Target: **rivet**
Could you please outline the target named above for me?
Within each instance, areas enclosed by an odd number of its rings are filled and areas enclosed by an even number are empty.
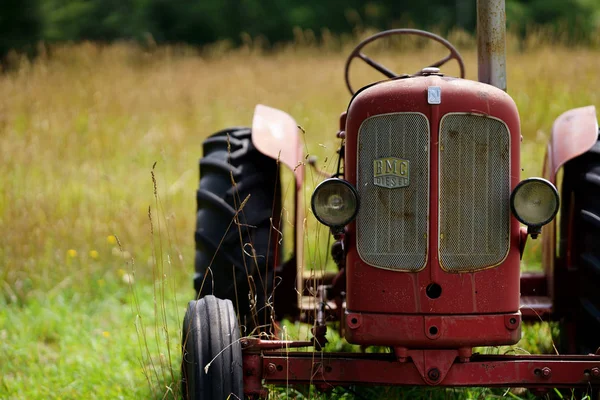
[[[439,369],[435,368],[433,368],[428,371],[428,378],[432,381],[438,381],[440,378],[440,374],[441,376]]]

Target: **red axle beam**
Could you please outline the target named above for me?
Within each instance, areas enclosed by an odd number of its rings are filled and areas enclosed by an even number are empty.
[[[411,361],[400,362],[391,354],[330,353],[308,352],[265,352],[261,354],[245,353],[244,358],[245,382],[246,394],[263,394],[261,383],[280,385],[311,384],[331,386],[361,384],[374,385],[416,385],[508,387],[551,388],[600,388],[600,356],[507,355],[473,355],[468,362],[454,362],[443,376],[433,368],[426,371],[423,377],[416,364]]]

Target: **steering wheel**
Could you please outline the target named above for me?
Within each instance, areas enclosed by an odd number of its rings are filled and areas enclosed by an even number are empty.
[[[390,70],[381,64],[375,61],[360,51],[366,46],[366,45],[381,38],[396,35],[414,35],[428,38],[438,42],[445,46],[451,53],[447,56],[428,66],[431,67],[439,67],[445,64],[454,58],[460,66],[460,78],[465,78],[464,63],[463,59],[456,48],[448,41],[438,35],[425,31],[414,29],[393,29],[378,33],[367,38],[358,44],[350,54],[347,59],[345,66],[345,82],[351,94],[356,94],[351,85],[349,73],[352,61],[356,58],[360,58],[367,64],[389,78],[396,78],[402,76]],[[414,75],[422,74],[420,71]]]

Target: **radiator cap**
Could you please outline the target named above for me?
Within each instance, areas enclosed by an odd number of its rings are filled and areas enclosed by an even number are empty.
[[[421,70],[421,75],[428,75],[437,74],[441,75],[440,73],[440,69],[436,67],[426,67]]]

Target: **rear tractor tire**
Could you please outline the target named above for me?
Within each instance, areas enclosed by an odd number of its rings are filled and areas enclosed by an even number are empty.
[[[567,210],[564,224],[572,224],[570,251],[571,262],[577,267],[575,285],[570,289],[573,293],[574,299],[572,319],[574,330],[572,340],[575,345],[577,353],[583,354],[594,353],[600,348],[600,279],[600,140],[588,152],[568,162],[565,166],[563,184],[563,197]],[[564,227],[561,232],[569,232]]]
[[[184,318],[182,336],[182,392],[184,400],[210,400],[243,399],[243,365],[239,326],[232,303],[228,300],[222,300],[212,296],[206,296],[199,300],[190,302]]]
[[[197,193],[197,208],[195,238],[196,249],[194,285],[198,298],[211,294],[219,298],[231,300],[240,317],[241,324],[250,330],[257,328],[269,331],[272,312],[269,301],[273,288],[274,272],[278,259],[276,255],[279,238],[273,226],[277,227],[281,208],[281,197],[277,162],[259,152],[254,146],[251,139],[251,130],[247,128],[233,128],[218,132],[205,140],[203,144],[204,157],[199,162],[200,181]]]

